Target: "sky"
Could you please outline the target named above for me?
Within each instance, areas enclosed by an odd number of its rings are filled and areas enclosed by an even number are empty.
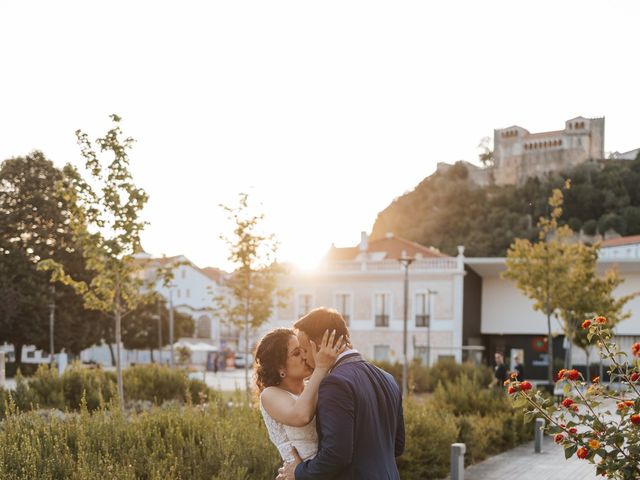
[[[379,211],[435,171],[438,162],[477,161],[477,144],[495,129],[517,124],[533,132],[562,129],[567,118],[605,116],[605,151],[625,151],[640,147],[640,88],[638,59],[640,2],[634,1],[391,1],[171,1],[0,1],[0,160],[40,150],[58,166],[82,162],[73,132],[80,128],[95,138],[107,132],[111,112],[120,115],[124,132],[138,140],[130,155],[134,180],[151,195],[142,216],[150,223],[142,237],[144,249],[154,255],[185,255],[198,265],[231,268],[222,236],[229,235],[232,228],[219,204],[234,205],[240,192],[248,193],[255,212],[265,213],[264,230],[274,233],[280,243],[279,259],[312,267],[331,246],[355,246],[362,231],[370,232]]]

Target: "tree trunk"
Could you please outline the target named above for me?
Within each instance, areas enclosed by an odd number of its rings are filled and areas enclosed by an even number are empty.
[[[588,347],[585,349],[586,359],[586,379],[584,380],[589,380],[590,374],[590,347]]]
[[[572,330],[573,322],[568,320],[567,325],[567,335],[568,347],[565,353],[564,369],[571,369],[572,365],[572,361],[573,339],[573,328]]]
[[[554,358],[553,353],[553,341],[551,329],[551,315],[549,312],[547,315],[548,337],[548,377],[549,383],[552,387],[554,383],[554,375],[553,368],[554,370],[553,362]]]
[[[113,349],[113,345],[109,342],[107,342],[107,345],[109,349],[112,363],[112,367],[116,365],[116,360],[115,355]]]
[[[21,366],[22,362],[21,360],[22,356],[23,344],[19,343],[14,343],[14,351],[16,367],[16,371],[17,373],[17,369]]]
[[[155,363],[154,358],[154,353],[153,355],[154,349],[150,347],[150,361],[151,363]]]
[[[120,287],[119,282],[117,280],[115,292],[115,324],[116,356],[117,384],[119,401],[121,410],[124,411],[124,399],[123,384],[121,358],[121,310]]]

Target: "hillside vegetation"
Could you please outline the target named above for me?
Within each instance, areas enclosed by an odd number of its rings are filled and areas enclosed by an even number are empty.
[[[433,246],[448,254],[457,254],[456,245],[464,245],[466,256],[504,256],[514,238],[527,238],[534,240],[537,235],[536,224],[539,216],[546,214],[547,200],[553,188],[561,188],[568,177],[572,180],[572,188],[566,192],[562,221],[569,224],[574,231],[582,231],[589,235],[606,232],[612,229],[621,235],[640,234],[640,156],[633,161],[607,161],[584,164],[567,171],[553,174],[544,178],[531,178],[522,186],[498,186],[480,187],[472,182],[464,165],[459,163],[445,173],[436,173],[426,178],[412,191],[397,198],[378,215],[372,231],[371,239],[380,238],[390,232],[425,245]]]

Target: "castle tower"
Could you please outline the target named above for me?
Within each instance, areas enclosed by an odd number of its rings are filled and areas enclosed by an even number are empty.
[[[518,126],[494,130],[494,174],[495,182],[500,185],[511,184],[521,184],[528,178],[542,175],[572,167],[590,160],[604,159],[604,118],[594,118],[576,117],[565,122],[565,126],[563,130],[536,133],[531,133],[527,130]]]

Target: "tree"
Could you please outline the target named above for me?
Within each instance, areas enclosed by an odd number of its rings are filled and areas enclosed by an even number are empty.
[[[149,349],[153,360],[153,349],[168,345],[169,337],[169,312],[166,300],[158,295],[157,301],[142,304],[129,314],[122,328],[122,339],[124,347],[128,349]],[[175,310],[174,317],[174,325],[176,338],[193,336],[195,325],[193,317]],[[158,335],[158,327],[160,323],[161,329],[160,335]],[[160,337],[163,341],[160,346],[158,341]]]
[[[564,322],[565,332],[570,341],[570,345],[565,362],[565,368],[573,368],[570,362],[572,345],[576,345],[585,351],[587,376],[589,376],[590,370],[591,339],[588,335],[588,331],[580,327],[585,319],[592,318],[602,314],[608,319],[608,324],[611,328],[630,316],[630,312],[623,312],[624,306],[639,294],[634,293],[616,298],[613,294],[614,290],[623,282],[615,269],[608,270],[602,278],[597,275],[597,263],[599,244],[595,245],[580,245],[580,251],[577,257],[578,263],[571,269],[568,285],[572,294],[565,297],[565,302],[560,309],[560,315]],[[600,378],[603,373],[603,365],[600,361]]]
[[[545,314],[547,319],[548,359],[548,379],[551,385],[554,381],[553,368],[553,341],[551,327],[551,316],[557,314],[560,308],[567,303],[566,296],[572,294],[568,281],[570,271],[577,260],[580,245],[570,244],[566,240],[573,234],[568,226],[559,226],[558,221],[562,214],[563,192],[555,188],[548,200],[551,210],[548,217],[540,217],[538,224],[539,230],[538,242],[533,243],[527,239],[515,239],[507,253],[506,265],[507,269],[502,276],[507,279],[514,280],[518,288],[528,297],[534,301],[534,309]]]
[[[64,169],[68,181],[61,185],[61,191],[72,207],[70,219],[70,224],[87,266],[94,276],[90,282],[75,278],[68,273],[62,264],[52,259],[41,261],[40,268],[53,271],[53,278],[71,286],[82,295],[87,308],[100,311],[111,316],[114,322],[118,391],[121,408],[124,401],[120,353],[122,318],[141,304],[151,300],[151,296],[142,294],[143,281],[138,274],[143,265],[133,257],[140,248],[140,234],[146,224],[138,217],[148,199],[148,195],[134,184],[129,168],[128,150],[132,148],[134,141],[131,137],[121,138],[120,117],[111,115],[114,126],[104,136],[95,140],[96,149],[85,132],[77,129],[76,136],[90,180],[85,182],[78,170],[69,164]],[[110,153],[114,158],[105,160],[99,159],[97,151]]]
[[[5,161],[0,168],[0,232],[0,301],[0,341],[6,341],[14,345],[16,360],[19,365],[23,345],[31,344],[46,351],[50,351],[49,311],[50,303],[55,305],[54,352],[63,349],[75,355],[100,339],[97,333],[100,318],[94,313],[84,309],[82,300],[71,287],[59,286],[54,291],[50,287],[50,274],[36,270],[37,262],[43,258],[52,258],[64,265],[67,270],[81,277],[89,278],[83,258],[74,241],[69,222],[72,205],[58,192],[56,184],[65,180],[63,172],[55,167],[41,152],[36,151],[24,157],[17,157]]]
[[[480,161],[484,167],[490,167],[494,165],[494,153],[491,147],[492,142],[490,137],[483,137],[479,143],[478,148],[480,151],[478,156]]]
[[[238,206],[232,207],[221,205],[234,225],[233,236],[223,238],[229,246],[229,260],[235,264],[237,268],[225,283],[224,289],[228,292],[228,296],[218,296],[216,299],[225,320],[235,326],[244,329],[244,347],[245,359],[249,358],[250,349],[249,342],[249,331],[258,328],[268,320],[271,315],[275,302],[280,306],[284,306],[283,301],[289,292],[278,289],[277,278],[284,270],[275,260],[277,245],[273,235],[267,235],[260,232],[264,214],[254,214],[250,212],[247,194],[240,193]],[[249,362],[245,361],[245,377],[247,396],[249,393]]]

